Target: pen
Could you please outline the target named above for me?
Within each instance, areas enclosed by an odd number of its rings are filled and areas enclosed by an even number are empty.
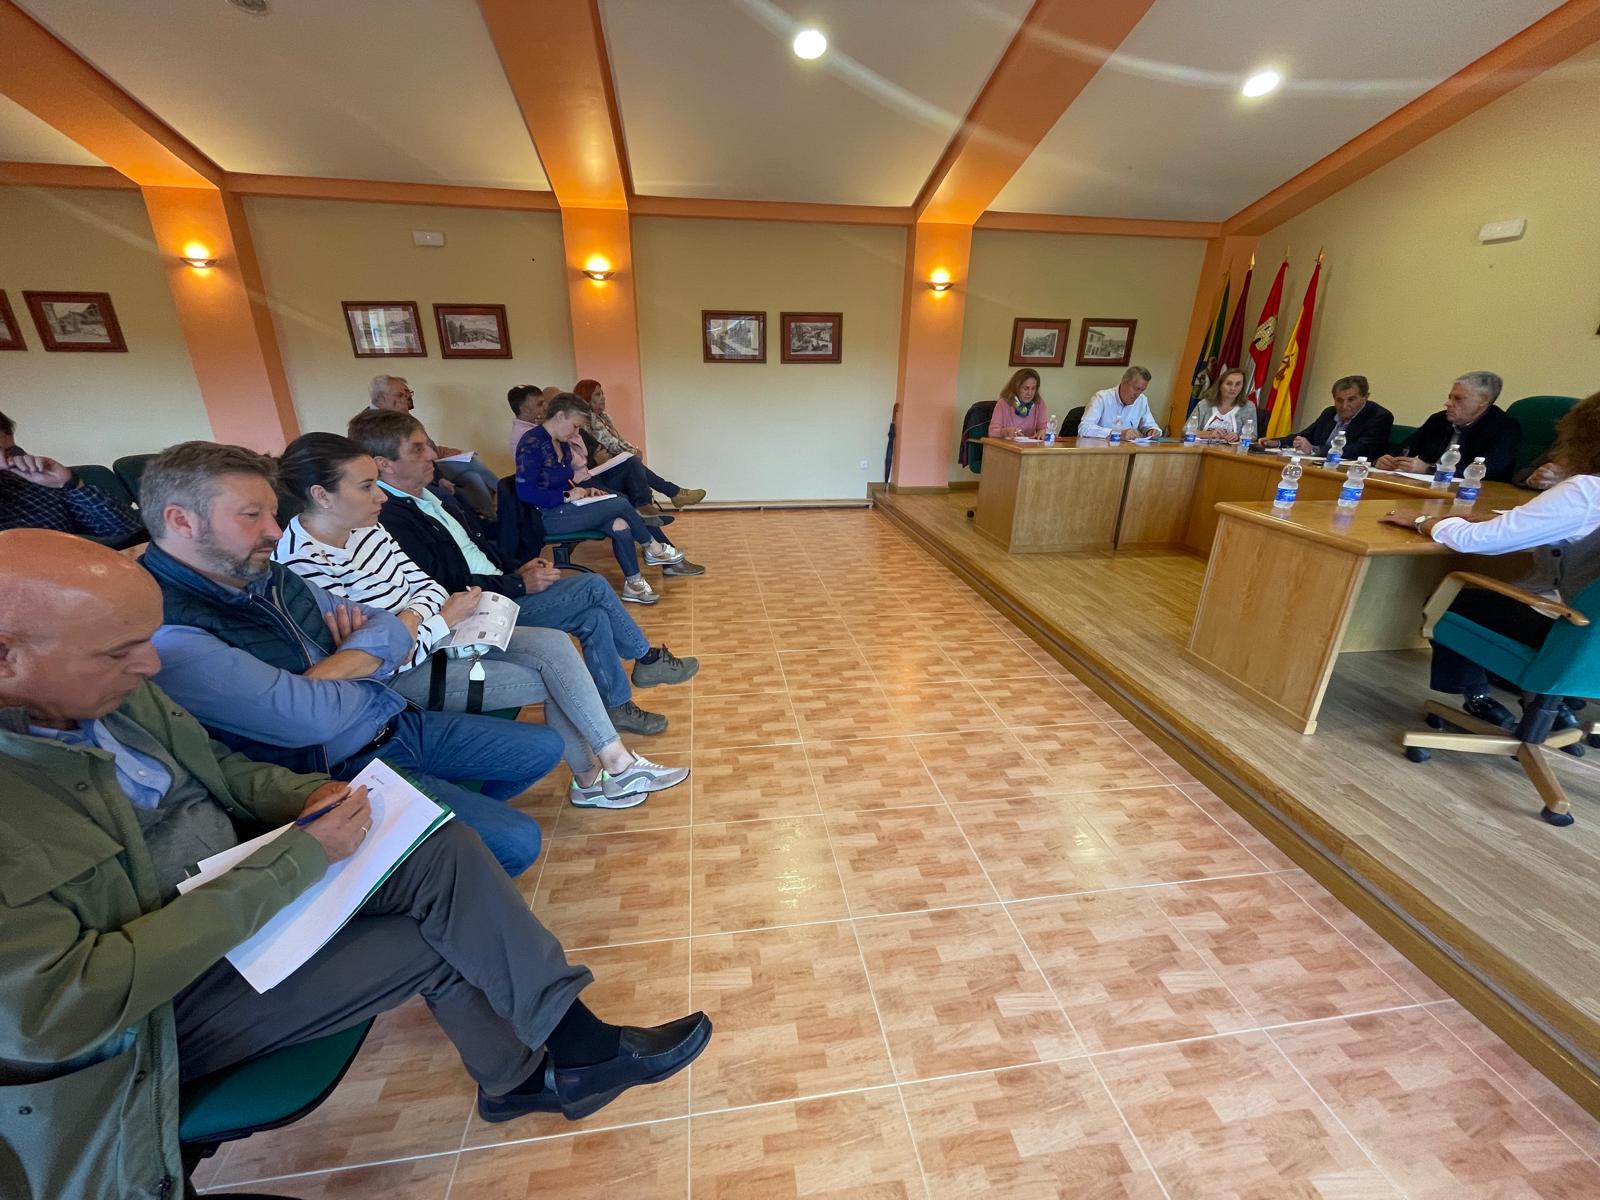
[[[297,819],[294,823],[296,827],[304,827],[341,805],[347,797],[342,795],[340,798],[327,805]]]

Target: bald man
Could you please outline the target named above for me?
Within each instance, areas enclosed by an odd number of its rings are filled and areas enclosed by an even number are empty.
[[[231,754],[150,681],[160,666],[151,638],[162,619],[162,595],[149,575],[123,555],[63,533],[25,530],[0,535],[0,852],[0,1197],[172,1196],[184,1193],[175,1098],[184,1082],[273,1050],[347,1028],[421,993],[479,1086],[478,1113],[490,1122],[556,1110],[576,1121],[637,1084],[663,1080],[690,1063],[710,1040],[710,1022],[699,1013],[650,1029],[605,1025],[577,997],[593,975],[572,964],[474,834],[454,821],[427,838],[313,959],[265,995],[255,993],[224,957],[359,847],[371,823],[364,790]],[[185,865],[337,801],[341,804],[304,827],[293,827],[216,881],[179,896]]]

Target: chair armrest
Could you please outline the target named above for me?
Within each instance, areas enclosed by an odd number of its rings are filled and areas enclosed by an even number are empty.
[[[1491,591],[1517,601],[1527,606],[1545,610],[1580,627],[1588,626],[1591,622],[1586,615],[1566,604],[1528,591],[1501,580],[1473,572],[1452,572],[1443,580],[1425,605],[1424,614],[1423,637],[1431,639],[1436,622],[1449,608],[1461,590],[1471,588]]]

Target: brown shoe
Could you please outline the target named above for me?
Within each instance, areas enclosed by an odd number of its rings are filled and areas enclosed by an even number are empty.
[[[705,489],[686,489],[680,488],[669,500],[675,509],[683,509],[699,503],[704,500],[707,494]]]

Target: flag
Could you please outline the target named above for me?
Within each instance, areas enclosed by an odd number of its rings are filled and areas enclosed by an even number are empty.
[[[1254,257],[1252,256],[1236,307],[1217,355],[1216,379],[1229,369],[1242,367],[1245,309],[1253,276]]]
[[[1212,382],[1216,354],[1222,339],[1229,289],[1229,276],[1225,274],[1223,286],[1219,299],[1216,314],[1210,325],[1210,330],[1202,340],[1193,375],[1188,410],[1192,411]]]
[[[1262,390],[1268,376],[1267,370],[1275,341],[1277,321],[1287,264],[1287,255],[1277,274],[1264,305],[1248,350],[1248,362],[1239,364],[1246,369],[1246,384],[1242,399],[1260,407]]]
[[[1306,362],[1322,258],[1320,251],[1288,344],[1273,380],[1273,395],[1270,402],[1270,415],[1265,436],[1269,438],[1286,438],[1293,432],[1293,414],[1305,375]]]

